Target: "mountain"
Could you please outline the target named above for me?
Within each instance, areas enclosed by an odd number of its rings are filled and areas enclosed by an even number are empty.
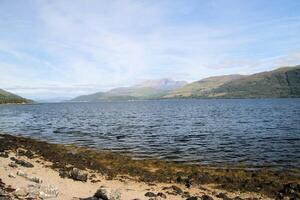
[[[264,72],[246,76],[237,75],[233,75],[214,77],[203,79],[199,81],[188,84],[178,89],[173,91],[163,98],[274,98],[278,97],[282,98],[287,97],[300,97],[300,65],[293,67],[285,67],[277,69],[272,71]]]
[[[287,97],[300,97],[300,65],[295,67],[286,67],[275,70],[269,72],[265,72],[254,74],[238,80],[229,82],[212,91],[211,96],[213,97],[236,98],[269,98],[278,97],[282,98]]]
[[[151,99],[185,98],[277,98],[300,97],[300,65],[293,67],[284,67],[271,71],[258,73],[250,75],[241,75],[237,74],[211,77],[207,78],[188,84],[183,81],[173,81],[169,79],[151,80],[145,81],[131,87],[125,87],[117,88],[104,92],[100,92],[93,94],[80,96],[70,101],[91,101],[114,100],[128,100]]]
[[[224,76],[218,76],[206,78],[189,84],[184,85],[184,86],[173,91],[166,95],[165,98],[192,97],[202,96],[214,89],[228,82],[244,77],[243,75],[226,75]]]
[[[187,82],[185,81],[174,81],[170,79],[160,79],[156,80],[148,80],[143,82],[139,84],[134,86],[134,87],[141,88],[153,88],[165,91],[170,91],[181,87],[187,84]]]
[[[13,103],[32,103],[32,101],[21,97],[12,93],[8,92],[4,90],[0,89],[0,104]]]
[[[157,80],[148,80],[136,85],[129,87],[122,87],[113,89],[106,92],[100,92],[89,95],[83,95],[75,98],[70,101],[85,101],[90,102],[108,100],[128,100],[151,99],[157,99],[161,98],[167,94],[172,90],[179,88],[186,84],[188,84],[184,81],[175,81],[168,79],[161,79]]]

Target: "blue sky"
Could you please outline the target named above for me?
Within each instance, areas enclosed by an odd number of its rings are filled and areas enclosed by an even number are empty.
[[[300,64],[300,1],[294,0],[187,0],[149,0],[145,1],[81,0],[44,0],[36,1],[0,0],[0,88],[6,89],[29,98],[37,99],[58,98],[68,98],[83,94],[106,90],[115,87],[132,85],[147,79],[170,78],[177,80],[193,81],[210,76],[236,73],[247,74],[273,69],[282,66]]]

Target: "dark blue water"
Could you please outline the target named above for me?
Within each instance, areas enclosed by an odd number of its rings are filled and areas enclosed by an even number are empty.
[[[254,99],[252,100],[176,100],[154,101],[116,102],[90,103],[70,103],[23,105],[0,105],[0,132],[14,133],[57,143],[73,143],[78,145],[110,150],[130,152],[137,158],[155,158],[196,163],[217,165],[226,163],[231,164],[241,163],[255,166],[268,165],[280,167],[300,167],[300,99]]]

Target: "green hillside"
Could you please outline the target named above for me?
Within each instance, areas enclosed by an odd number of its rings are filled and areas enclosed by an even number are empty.
[[[236,75],[232,75],[215,77],[208,78],[183,86],[183,87],[173,91],[163,98],[273,98],[296,97],[300,97],[300,66],[295,67],[285,67],[277,69],[272,71],[259,73],[247,76]]]
[[[180,88],[170,92],[170,93],[163,97],[168,98],[180,98],[180,97],[184,98],[200,96],[204,96],[212,90],[230,81],[238,79],[243,77],[245,76],[239,75],[227,75],[223,76],[219,76],[206,78],[186,85]]]
[[[17,95],[11,93],[4,90],[0,89],[0,104],[17,103],[15,104],[24,103],[32,103],[32,101],[21,97]]]
[[[300,66],[293,67],[284,67],[272,71],[259,73],[251,75],[239,75],[237,74],[212,77],[206,78],[186,85],[185,82],[175,81],[164,79],[153,81],[147,81],[141,84],[130,87],[115,88],[106,92],[100,92],[93,94],[80,96],[70,101],[91,101],[114,100],[160,99],[173,98],[275,98],[300,97]]]
[[[254,74],[250,76],[237,80],[226,83],[219,87],[213,90],[209,95],[211,97],[239,98],[261,98],[284,97],[300,97],[300,66],[295,67],[290,67],[280,68],[273,71]]]

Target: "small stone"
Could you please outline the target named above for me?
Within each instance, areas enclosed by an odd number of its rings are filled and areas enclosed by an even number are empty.
[[[53,186],[49,185],[50,186],[43,186],[40,188],[39,197],[43,199],[53,198],[57,197],[59,193],[58,189]]]
[[[4,190],[1,188],[0,189],[0,196],[4,196],[6,194]]]
[[[201,199],[202,197],[202,200],[213,200],[213,198],[207,195],[202,195]]]
[[[108,199],[113,200],[121,200],[121,193],[117,188],[116,190],[112,190],[110,194],[110,198]]]
[[[198,200],[199,198],[194,196],[193,197],[189,197],[185,200]]]
[[[12,200],[10,197],[6,196],[0,196],[0,200]]]
[[[85,172],[76,168],[73,168],[71,172],[70,173],[71,178],[75,180],[82,181],[86,182],[87,180],[87,176],[89,175]]]
[[[185,185],[188,189],[189,188],[192,186],[192,182],[188,179],[186,179],[185,181]]]
[[[231,200],[231,198],[230,198],[224,193],[220,193],[217,195],[215,196],[224,200]]]
[[[15,192],[14,191],[14,195],[23,197],[28,195],[29,193],[27,189],[23,187],[21,188],[17,188]]]
[[[174,191],[178,194],[181,194],[183,191],[178,187],[174,185],[171,186]]]
[[[61,169],[59,171],[59,175],[61,178],[65,178],[71,175],[66,171]],[[70,178],[71,178],[71,177],[70,176]]]
[[[109,200],[107,193],[107,191],[103,188],[99,188],[101,189],[98,189],[94,195],[94,197],[99,198],[102,200]]]
[[[24,167],[31,168],[35,166],[29,162],[22,160],[17,159],[13,157],[10,159],[16,162],[15,163],[20,165]]]
[[[20,156],[25,156],[29,158],[32,158],[34,154],[29,150],[25,151],[25,150],[20,149],[17,151],[17,155]]]
[[[7,152],[0,152],[0,157],[6,158],[10,157],[9,156]]]
[[[12,178],[16,178],[14,174],[10,173],[9,173],[8,177]]]
[[[17,175],[22,177],[27,178],[28,177],[27,173],[24,172],[20,170],[18,172],[17,170]]]
[[[33,182],[38,183],[42,183],[43,182],[41,178],[37,177],[27,177],[27,179]]]
[[[234,197],[233,200],[243,200],[241,197],[237,196],[238,197]]]
[[[158,195],[156,196],[166,199],[167,197],[164,193],[160,192],[156,194]]]
[[[18,167],[16,163],[14,162],[12,162],[8,164],[9,167],[16,168]]]
[[[154,193],[152,192],[149,192],[145,193],[145,196],[148,197],[154,197],[158,196]]]
[[[188,191],[184,191],[182,195],[181,194],[182,198],[189,198],[190,197],[190,193]]]

